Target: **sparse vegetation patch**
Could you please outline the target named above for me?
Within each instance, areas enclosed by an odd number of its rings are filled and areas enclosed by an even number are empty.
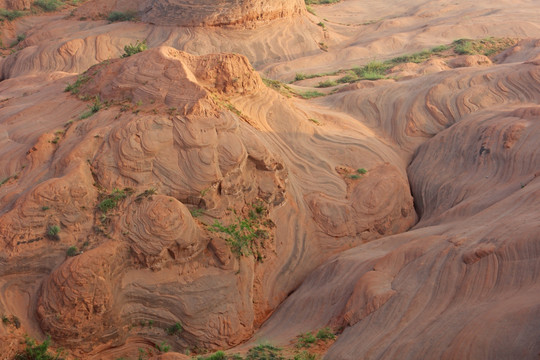
[[[138,39],[135,44],[129,44],[125,46],[124,47],[124,53],[121,58],[125,58],[144,51],[148,49],[147,44],[145,39],[141,43]]]
[[[230,225],[225,225],[217,220],[210,226],[209,230],[215,232],[225,234],[225,239],[229,245],[233,253],[239,257],[253,254],[258,261],[262,261],[262,256],[258,250],[259,243],[270,237],[268,231],[263,228],[262,218],[266,210],[263,206],[254,205],[247,218],[237,217]]]
[[[125,12],[116,11],[112,11],[107,17],[107,20],[112,23],[112,22],[116,22],[131,21],[135,19],[137,15],[138,14],[134,11],[129,10]]]
[[[50,12],[55,11],[65,4],[62,1],[58,0],[35,0],[34,4],[46,12]]]
[[[47,230],[46,234],[49,239],[54,240],[56,241],[60,239],[59,235],[60,231],[60,227],[57,225],[50,225]]]
[[[122,200],[126,198],[126,194],[124,190],[115,189],[108,195],[99,203],[98,208],[105,214],[111,210],[117,207],[118,203]]]
[[[0,9],[0,20],[7,20],[12,21],[16,19],[25,15],[25,12],[17,10]]]

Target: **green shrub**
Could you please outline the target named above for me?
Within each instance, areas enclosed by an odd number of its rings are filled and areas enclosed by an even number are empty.
[[[14,360],[64,360],[60,358],[61,352],[57,352],[56,355],[51,355],[48,350],[48,348],[50,345],[50,338],[48,337],[40,344],[33,339],[28,337],[25,338],[26,347],[24,351],[19,353],[15,355]]]
[[[79,254],[79,252],[76,246],[72,246],[68,248],[67,252],[67,256],[71,257],[75,256]]]
[[[246,355],[246,360],[285,360],[281,353],[281,349],[270,344],[262,344],[250,349]]]
[[[207,357],[199,357],[196,359],[201,360],[227,360],[227,358],[224,352],[222,351],[217,351],[217,352]]]
[[[332,80],[325,80],[327,81],[318,82],[320,83],[316,86],[319,88],[321,88],[332,87],[338,85],[338,83],[336,81]]]
[[[385,78],[385,73],[391,65],[384,63],[376,61],[372,61],[361,68],[357,68],[353,69],[356,75],[360,78],[368,80],[375,80]]]
[[[173,335],[181,332],[182,330],[183,332],[183,328],[181,324],[177,322],[166,329],[168,335]]]
[[[10,21],[12,21],[16,19],[25,15],[25,13],[23,12],[18,10],[14,10],[0,9],[0,19],[6,19]]]
[[[459,55],[474,54],[474,50],[472,44],[472,40],[468,39],[458,39],[453,42],[454,48],[455,53],[459,54]]]
[[[56,0],[36,0],[33,4],[39,7],[43,10],[47,12],[50,12],[55,11],[64,4],[62,1]]]
[[[134,11],[129,10],[125,12],[115,11],[113,11],[108,15],[107,20],[112,23],[112,22],[116,22],[131,21],[135,19],[137,15],[138,14]]]
[[[50,226],[49,226],[46,233],[48,238],[52,240],[59,240],[59,236],[60,228],[58,225],[52,225]]]
[[[79,116],[79,119],[82,120],[88,118],[99,111],[102,107],[102,104],[100,99],[97,95],[94,100],[93,104],[88,106],[88,110]]]
[[[293,359],[294,360],[317,360],[319,357],[315,354],[309,353],[308,351],[304,351],[300,353],[295,355]]]
[[[257,244],[256,240],[262,240],[266,239],[270,236],[267,231],[261,228],[261,219],[266,209],[262,202],[257,202],[252,205],[252,207],[247,218],[243,218],[237,217],[231,224],[226,226],[217,220],[209,228],[210,231],[222,233],[227,235],[225,239],[229,245],[233,253],[239,257],[254,254],[258,260],[262,261],[262,257],[257,250]]]
[[[353,74],[348,74],[337,80],[338,83],[349,83],[354,82],[358,80],[358,75],[357,77],[355,73],[351,73]]]
[[[86,76],[82,75],[77,78],[76,82],[72,84],[68,84],[64,90],[66,92],[70,92],[73,94],[78,94],[81,86],[88,82],[90,78]]]
[[[422,51],[417,53],[406,55],[401,56],[394,58],[392,60],[388,61],[393,64],[406,63],[421,63],[431,58],[431,56],[433,52],[429,50],[424,50]]]
[[[128,57],[141,52],[147,50],[147,44],[145,39],[142,43],[138,39],[135,44],[129,44],[124,47],[124,53],[122,56],[122,58]]]
[[[331,340],[335,339],[335,335],[334,334],[329,327],[326,327],[319,330],[316,335],[316,338],[320,340]]]
[[[296,346],[299,348],[308,348],[314,343],[318,340],[317,339],[311,332],[307,332],[307,333],[299,335],[298,340]]]
[[[307,5],[316,4],[331,4],[339,2],[341,0],[305,0],[305,4]]]
[[[163,353],[165,353],[169,351],[170,350],[170,346],[165,342],[160,343],[162,344],[156,344],[155,346],[157,350]]]
[[[363,168],[359,168],[358,170],[357,168],[357,173],[362,174],[362,175],[367,173],[367,170]]]
[[[326,94],[316,91],[305,91],[307,92],[299,93],[298,95],[305,99],[309,99],[318,97],[323,96]]]
[[[119,201],[127,197],[124,190],[114,189],[111,194],[110,194],[98,204],[98,208],[105,214],[109,211],[117,207]]]

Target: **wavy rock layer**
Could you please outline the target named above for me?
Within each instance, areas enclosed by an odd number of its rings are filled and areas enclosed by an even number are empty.
[[[540,295],[540,247],[537,239],[540,228],[537,201],[540,194],[540,153],[537,143],[540,133],[539,110],[540,62],[533,61],[520,64],[495,66],[490,70],[455,70],[422,78],[424,88],[415,80],[382,86],[369,96],[364,89],[353,90],[324,99],[349,109],[365,110],[367,106],[354,106],[353,98],[370,103],[372,111],[377,114],[382,129],[394,129],[389,135],[400,134],[396,139],[407,148],[416,135],[431,131],[432,126],[447,126],[416,149],[408,170],[411,186],[421,217],[419,223],[409,232],[362,245],[337,256],[313,272],[262,328],[255,338],[285,343],[297,334],[329,326],[343,331],[326,355],[327,359],[375,358],[379,359],[458,358],[535,358],[539,352],[538,334],[540,307],[537,300]],[[393,108],[373,110],[377,103],[383,105],[388,90],[395,96],[403,91],[409,93],[406,104],[397,103]],[[403,132],[394,132],[401,125]]]
[[[2,176],[10,177],[0,189],[3,212],[0,216],[4,266],[12,267],[17,263],[28,264],[28,271],[40,285],[28,294],[39,319],[24,315],[26,326],[41,328],[80,357],[122,356],[114,348],[125,344],[125,356],[137,356],[137,347],[152,347],[165,339],[175,350],[229,348],[247,339],[291,291],[297,287],[306,274],[331,255],[354,245],[408,229],[417,221],[403,164],[392,147],[376,139],[366,140],[382,153],[375,156],[361,145],[361,140],[337,135],[332,129],[321,130],[288,100],[265,86],[244,56],[223,54],[196,57],[165,46],[121,59],[107,61],[93,67],[77,78],[60,72],[49,76],[49,88],[32,92],[20,84],[48,79],[42,76],[4,80],[2,119]],[[210,229],[217,220],[225,226],[252,219],[258,239],[241,257],[231,251],[230,236]],[[31,264],[31,255],[48,249],[52,257],[46,269]],[[24,131],[38,110],[45,130]],[[86,103],[63,91],[68,81]],[[67,247],[76,245],[75,258],[64,258]],[[371,132],[361,126],[354,130],[365,140]],[[176,323],[182,324],[183,331],[166,331]],[[55,235],[47,234],[55,225],[61,230]],[[101,104],[101,109],[93,114],[91,108]],[[361,175],[357,170],[363,167],[368,172]]]

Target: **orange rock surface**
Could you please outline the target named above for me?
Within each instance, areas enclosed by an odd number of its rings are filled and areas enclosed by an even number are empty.
[[[55,348],[65,347],[68,359],[140,358],[180,359],[218,349],[243,353],[263,340],[284,347],[292,357],[299,334],[330,327],[338,339],[312,349],[326,359],[464,358],[477,359],[536,358],[540,352],[540,241],[540,158],[537,144],[540,137],[540,25],[534,1],[480,3],[435,1],[389,2],[347,0],[306,10],[302,1],[87,1],[80,6],[71,4],[55,13],[31,15],[3,23],[5,41],[17,41],[0,61],[0,311],[0,352],[10,359],[22,349],[23,334],[42,340],[50,334]],[[360,73],[352,67],[443,44],[450,47],[424,61],[393,63],[377,81],[363,80],[340,84],[340,77]],[[491,53],[453,54],[451,41],[465,37],[480,39],[490,36],[512,38],[505,47]],[[112,10],[136,12],[137,21],[113,23],[104,20]],[[122,57],[125,46],[144,40],[149,50]],[[309,100],[298,95],[315,91],[325,95]],[[165,344],[172,350],[168,355],[155,350]],[[288,86],[266,79],[295,80]],[[330,81],[330,88],[315,87],[324,80]]]

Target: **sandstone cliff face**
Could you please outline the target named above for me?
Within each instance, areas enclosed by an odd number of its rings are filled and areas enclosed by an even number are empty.
[[[95,16],[99,14],[107,14],[112,11],[133,11],[138,13],[142,21],[159,25],[172,25],[186,27],[217,26],[238,25],[244,27],[252,27],[259,23],[281,18],[285,18],[302,14],[305,10],[305,6],[302,0],[274,0],[266,1],[242,0],[202,0],[198,1],[192,0],[138,0],[134,1],[118,0],[109,1],[97,0],[84,5],[76,13],[82,16]]]
[[[237,0],[227,0],[215,1],[211,0],[193,1],[171,0],[150,0],[142,4],[144,11],[143,20],[152,23],[166,25],[191,26],[247,25],[262,21],[266,21],[301,14],[304,8],[303,0],[273,0],[269,1]]]

